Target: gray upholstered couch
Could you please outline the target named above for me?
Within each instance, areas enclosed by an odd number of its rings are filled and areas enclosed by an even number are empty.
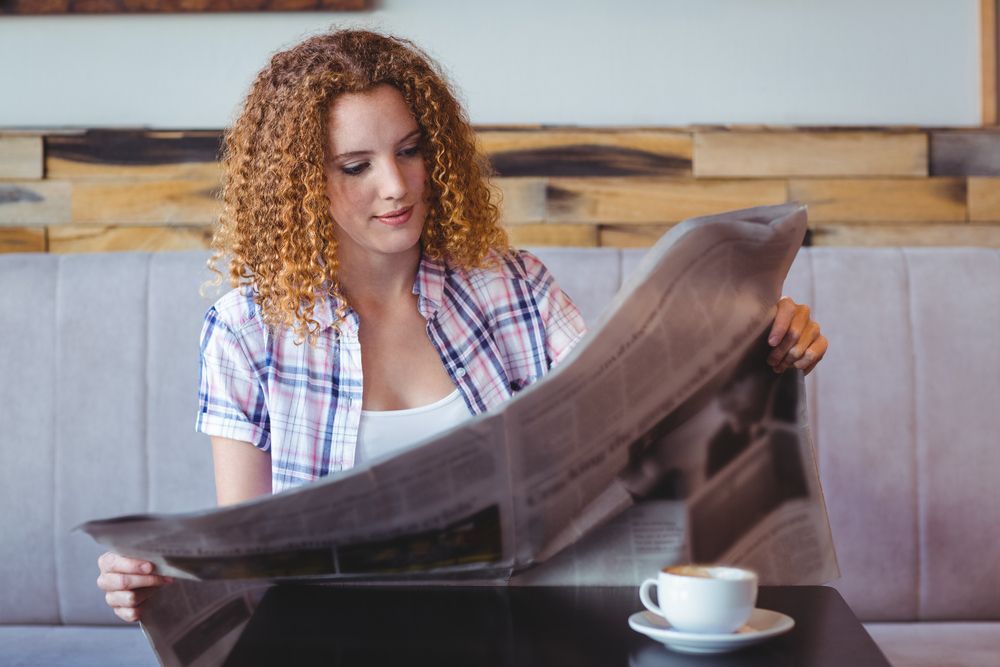
[[[807,380],[819,464],[843,575],[836,585],[896,665],[999,665],[1000,657],[1000,251],[977,249],[814,249],[800,253],[786,287],[790,294],[811,304],[833,345],[827,359]],[[97,546],[71,528],[85,519],[131,512],[189,510],[213,504],[210,452],[205,438],[193,432],[197,385],[197,337],[207,302],[198,296],[198,286],[206,277],[204,253],[121,254],[97,255],[0,255],[0,552],[0,665],[156,665],[141,631],[117,622],[95,587]],[[640,251],[540,249],[539,253],[591,321],[615,291]]]

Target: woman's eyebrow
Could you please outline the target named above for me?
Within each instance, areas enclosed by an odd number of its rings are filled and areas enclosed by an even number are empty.
[[[367,150],[360,150],[358,151],[354,151],[338,154],[334,156],[334,160],[338,160],[346,158],[350,158],[372,154],[373,151]],[[406,142],[414,138],[418,137],[422,134],[421,130],[417,128],[406,135],[396,143],[397,146]]]

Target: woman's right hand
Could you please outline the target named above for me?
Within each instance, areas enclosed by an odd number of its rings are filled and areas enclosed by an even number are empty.
[[[163,585],[172,582],[172,578],[154,574],[155,565],[144,560],[130,558],[111,552],[106,552],[99,557],[98,562],[100,574],[97,580],[98,587],[106,593],[105,598],[107,603],[118,617],[127,622],[140,621],[140,605]]]

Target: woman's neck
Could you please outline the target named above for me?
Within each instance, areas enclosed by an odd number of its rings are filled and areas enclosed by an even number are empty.
[[[412,288],[421,258],[420,246],[415,246],[411,251],[389,255],[374,255],[366,252],[363,256],[341,257],[338,276],[343,292],[353,307],[358,311],[374,306],[391,303],[402,297],[409,298],[412,294]]]

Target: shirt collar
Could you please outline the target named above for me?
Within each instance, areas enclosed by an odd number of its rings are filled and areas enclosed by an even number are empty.
[[[429,317],[439,310],[442,304],[444,286],[447,270],[444,262],[422,255],[412,290],[419,297],[418,302],[421,312],[425,317]],[[329,295],[318,300],[314,308],[313,318],[319,325],[321,331],[333,326],[337,303],[335,297]],[[348,308],[345,322],[348,332],[357,328],[357,317],[353,309]]]
[[[444,262],[430,258],[426,255],[422,255],[413,288],[413,293],[418,295],[418,306],[426,319],[439,310],[442,304],[445,279],[447,274],[446,266]]]
[[[330,327],[334,321],[334,315],[336,307],[335,298],[329,294],[322,298],[318,299],[315,305],[313,313],[313,318],[319,325],[320,332]]]

